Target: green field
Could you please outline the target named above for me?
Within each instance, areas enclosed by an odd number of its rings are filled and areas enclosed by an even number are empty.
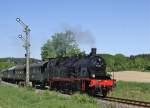
[[[124,98],[133,99],[137,100],[146,101],[150,102],[150,83],[142,83],[132,82],[128,82],[118,81],[117,84],[116,89],[115,87],[114,91],[109,93],[109,96],[112,96]]]
[[[62,94],[52,91],[44,90],[46,91],[39,92],[35,92],[35,90],[30,88],[17,88],[6,85],[1,84],[0,87],[0,108],[112,108],[112,105],[98,104],[97,103],[93,98],[86,95],[75,94],[70,97],[71,96],[67,97],[62,96]]]
[[[71,96],[61,96],[63,95],[57,92],[47,90],[39,92],[35,91],[35,89],[31,88],[17,88],[10,86],[2,84],[0,84],[0,108],[115,108],[114,105],[112,105],[98,104],[95,100],[95,99],[86,95],[75,94]],[[150,83],[143,83],[127,82],[123,82],[119,81],[114,91],[110,93],[109,92],[109,96],[112,96],[126,98],[138,100],[146,101],[150,102]]]

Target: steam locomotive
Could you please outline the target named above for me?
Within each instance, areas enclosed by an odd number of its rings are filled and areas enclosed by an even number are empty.
[[[88,55],[83,55],[71,57],[50,58],[48,61],[40,62],[42,63],[32,64],[30,66],[30,82],[32,82],[32,86],[34,87],[37,85],[39,85],[43,87],[48,85],[50,89],[53,89],[61,91],[65,91],[69,92],[80,91],[84,93],[87,93],[93,96],[94,95],[101,94],[104,98],[110,90],[111,91],[115,84],[115,80],[111,78],[109,74],[107,74],[106,69],[106,64],[103,58],[96,55],[96,48],[92,48],[91,53]],[[16,83],[18,84],[22,82],[25,82],[26,70],[25,65],[19,65],[21,66],[17,66],[7,69],[1,71],[1,79],[5,81]]]

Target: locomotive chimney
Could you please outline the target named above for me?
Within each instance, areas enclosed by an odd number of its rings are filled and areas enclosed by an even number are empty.
[[[92,56],[96,56],[96,48],[91,48],[91,52],[90,55]]]

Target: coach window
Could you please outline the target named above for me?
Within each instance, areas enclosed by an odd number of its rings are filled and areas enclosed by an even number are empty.
[[[41,67],[39,67],[39,72],[41,75]]]
[[[13,74],[15,74],[15,70],[13,70]]]

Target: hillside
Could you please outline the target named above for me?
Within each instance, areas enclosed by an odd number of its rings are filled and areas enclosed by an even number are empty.
[[[17,58],[10,57],[6,58],[0,58],[0,70],[6,68],[16,65],[25,64],[26,60],[25,62],[25,58]],[[40,60],[32,58],[30,60],[31,63],[35,63],[40,62]]]

